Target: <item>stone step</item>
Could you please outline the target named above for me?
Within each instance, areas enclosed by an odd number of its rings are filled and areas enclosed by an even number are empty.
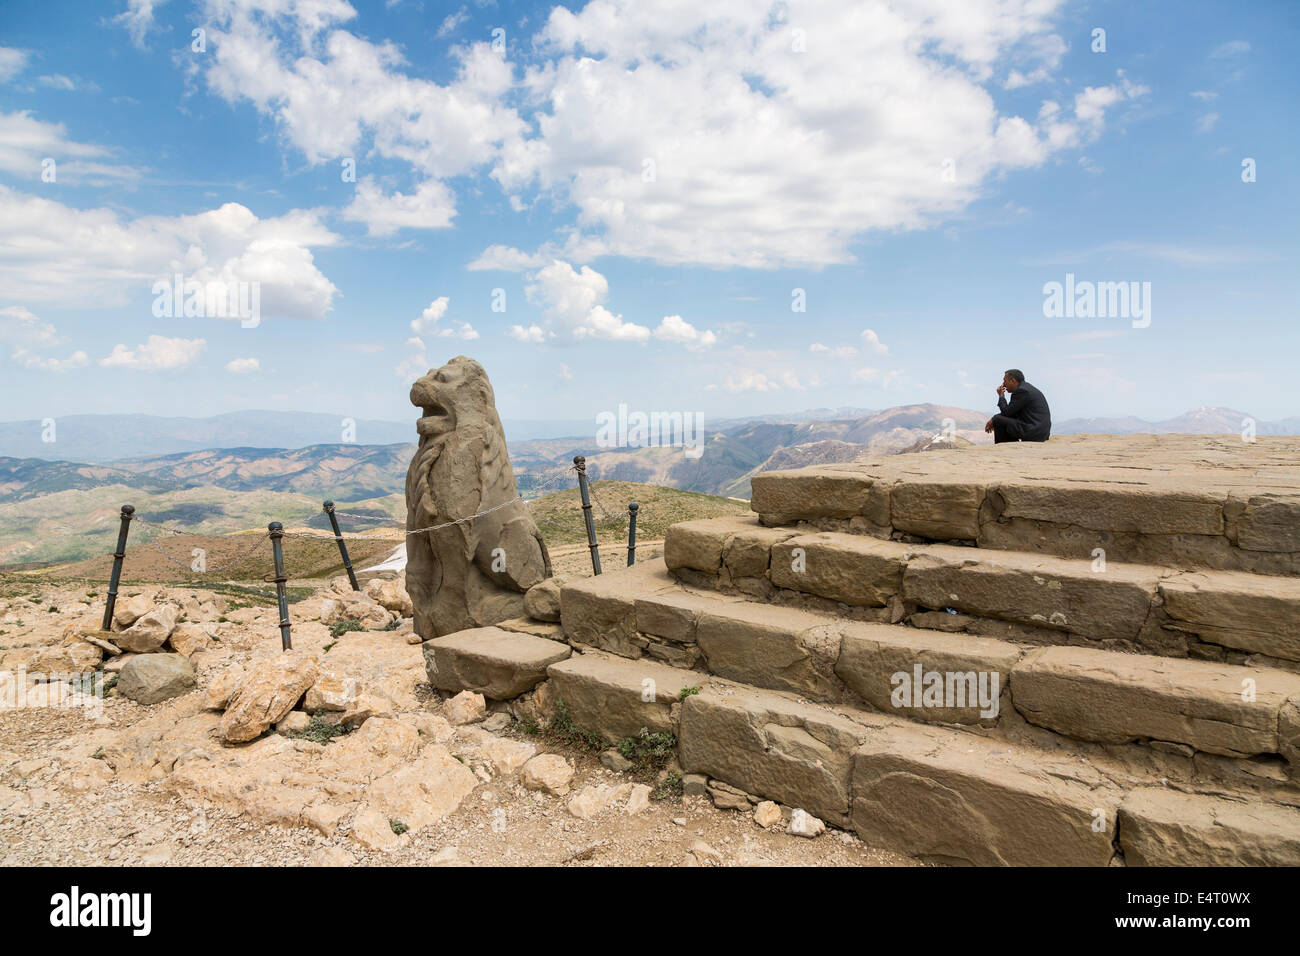
[[[500,700],[510,699],[528,691],[547,677],[547,667],[570,657],[572,651],[566,643],[489,626],[461,631],[424,642],[422,646],[429,683],[436,689],[457,692],[467,690],[482,694],[486,698]]]
[[[815,524],[821,528],[881,536],[899,533],[932,540],[973,542],[982,548],[1024,551],[1084,560],[1102,548],[1108,561],[1290,575],[1300,574],[1300,439],[1268,437],[1253,443],[1217,436],[1059,436],[1044,444],[1023,443],[894,456],[868,461],[761,473],[753,476],[751,506],[767,525]]]
[[[1126,863],[1131,866],[1225,866],[1300,866],[1300,812],[1297,808],[1184,793],[1155,787],[1137,789],[1126,795],[1119,808],[1119,836]]]
[[[862,840],[873,846],[903,851],[929,862],[964,865],[1107,866],[1115,854],[1116,819],[1124,792],[1085,763],[945,729],[908,725],[867,736],[853,755],[851,826]]]
[[[1075,647],[1034,648],[1015,664],[1011,673],[1011,699],[1017,711],[1031,723],[1076,739],[1115,744],[1145,739],[1185,744],[1199,751],[1233,757],[1283,753],[1300,741],[1300,723],[1294,723],[1294,704],[1300,704],[1300,675],[1269,668],[1249,668],[1199,661],[1107,652]]]
[[[731,596],[691,592],[650,566],[637,573],[617,572],[567,584],[562,593],[566,631],[572,616],[587,634],[589,601],[601,615],[618,620],[617,639],[607,644],[595,635],[596,647],[633,659],[657,640],[670,644],[703,672],[759,689],[792,692],[811,701],[858,706],[919,722],[997,726],[1011,708],[1030,724],[1075,740],[1112,744],[1159,742],[1231,758],[1276,754],[1300,765],[1300,675],[1285,670],[1067,646],[1040,647],[958,633],[947,633],[903,625],[856,621],[796,608],[761,604]],[[558,667],[580,666],[576,660]]]
[[[645,732],[675,733],[683,772],[703,774],[754,796],[804,810],[832,824],[852,829],[867,843],[934,862],[981,865],[1108,865],[1120,846],[1133,865],[1294,863],[1300,840],[1300,812],[1253,795],[1221,797],[1171,793],[1150,780],[1121,785],[1077,757],[999,741],[956,729],[921,725],[852,708],[814,704],[788,693],[761,690],[693,672],[591,650],[550,667],[553,689],[547,696],[552,713],[561,699],[573,724],[613,741]]]
[[[682,522],[668,528],[663,556],[670,571],[689,584],[772,600],[799,600],[831,613],[846,605],[860,617],[894,621],[929,612],[951,610],[980,620],[963,622],[964,629],[1041,643],[1084,642],[1171,656],[1195,655],[1230,661],[1257,654],[1278,661],[1300,662],[1300,580],[1238,571],[1181,572],[1153,566],[947,545],[890,541],[857,534],[764,527],[755,518],[739,517]]]

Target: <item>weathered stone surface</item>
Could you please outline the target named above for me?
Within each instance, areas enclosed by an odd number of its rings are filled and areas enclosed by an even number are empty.
[[[1167,613],[1177,628],[1198,635],[1203,641],[1283,659],[1300,661],[1300,580],[1239,572],[1205,571],[1180,574],[1162,580],[1159,587]]]
[[[304,698],[304,711],[313,714],[324,711],[344,712],[354,705],[360,694],[360,682],[357,678],[331,670],[320,672],[312,685],[307,691]]]
[[[755,823],[766,829],[776,826],[782,821],[782,813],[779,805],[772,801],[761,801],[754,809],[753,819]]]
[[[733,579],[762,578],[766,576],[773,547],[797,535],[798,531],[782,528],[766,528],[758,524],[755,518],[732,518],[736,529],[729,542],[724,557],[724,566]]]
[[[600,734],[612,743],[625,738],[639,735],[643,729],[653,733],[674,731],[669,707],[679,700],[682,689],[700,684],[704,675],[644,660],[633,661],[593,651],[578,655],[548,668],[552,708],[559,700],[563,702],[573,723],[580,728]]]
[[[1043,865],[1106,866],[1110,860],[1121,792],[1084,764],[957,731],[901,723],[870,736],[854,754],[852,826],[867,844],[916,856],[928,862],[979,865]]]
[[[1146,488],[1130,485],[1042,480],[1031,482],[1010,480],[997,483],[997,492],[1003,503],[1001,517],[1018,517],[1115,533],[1219,535],[1224,531],[1223,494],[1171,486],[1161,481]]]
[[[853,623],[843,625],[840,654],[834,671],[848,687],[878,710],[916,720],[945,723],[995,724],[1000,712],[1000,697],[1009,685],[1010,673],[1022,652],[1014,643],[967,635],[955,636],[896,626]],[[929,674],[940,674],[942,694],[927,696],[924,692],[932,679]],[[918,687],[915,670],[919,664],[923,680]]]
[[[40,649],[25,662],[25,669],[29,675],[56,675],[89,673],[97,669],[104,656],[103,650],[96,645],[79,639],[71,639],[59,644]]]
[[[715,599],[683,592],[664,593],[648,597],[638,597],[635,603],[635,616],[636,626],[639,631],[675,643],[695,643],[697,620],[702,612],[715,608],[719,602]]]
[[[811,839],[819,836],[826,831],[826,825],[822,820],[808,813],[804,809],[797,808],[792,811],[790,826],[790,833],[796,836]]]
[[[152,594],[142,593],[127,597],[119,595],[115,605],[112,623],[114,630],[121,631],[129,627],[152,607],[154,603]]]
[[[1011,684],[1013,705],[1030,722],[1072,737],[1106,743],[1120,743],[1148,738],[1185,744],[1209,753],[1237,756],[1279,752],[1278,723],[1280,710],[1287,698],[1300,693],[1300,676],[1276,669],[1242,667],[1211,662],[1108,652],[1076,647],[1047,647],[1030,650],[1013,670]]]
[[[1279,713],[1279,753],[1294,767],[1300,767],[1300,695],[1289,699],[1281,707]]]
[[[375,579],[365,585],[364,592],[371,600],[400,617],[411,617],[414,612],[412,601],[405,588],[405,572],[397,578],[392,580]]]
[[[185,622],[176,625],[169,636],[168,641],[173,651],[187,658],[191,658],[197,653],[207,650],[213,646],[213,640],[211,634],[200,624]]]
[[[1237,543],[1240,548],[1250,551],[1267,552],[1300,552],[1300,502],[1294,494],[1264,494],[1246,496],[1241,514],[1236,523]]]
[[[884,606],[892,596],[902,592],[904,567],[908,550],[905,546],[860,535],[841,533],[821,533],[791,538],[773,547],[771,563],[771,581],[778,586],[824,597],[854,606]]]
[[[429,682],[436,689],[454,691],[470,690],[494,700],[510,699],[529,690],[546,678],[547,666],[569,658],[571,650],[566,644],[530,635],[509,632],[496,627],[483,627],[459,632],[426,642],[422,645]]]
[[[676,583],[668,574],[663,561],[652,560],[638,563],[630,568],[611,569],[601,575],[566,583],[561,590],[562,620],[565,634],[571,642],[594,647],[625,657],[640,657],[641,650],[634,640],[637,631],[634,598],[678,589]]]
[[[187,693],[196,687],[195,669],[193,664],[178,654],[143,654],[128,661],[120,673],[117,685],[118,693],[145,706]]]
[[[526,789],[545,791],[557,796],[565,796],[569,791],[571,781],[574,775],[574,769],[563,756],[556,754],[544,754],[533,757],[524,764],[520,772],[520,782]]]
[[[566,804],[570,814],[581,819],[590,820],[630,794],[633,785],[627,783],[618,785],[601,784],[588,786],[573,795]]]
[[[790,691],[821,700],[833,700],[839,696],[841,687],[834,674],[835,662],[839,654],[839,629],[836,619],[791,608],[745,603],[719,605],[715,611],[702,611],[697,625],[696,638],[711,673],[758,687]]]
[[[441,744],[429,744],[421,752],[419,759],[378,777],[365,790],[365,800],[357,815],[376,813],[387,822],[391,834],[391,821],[401,821],[412,834],[455,811],[463,800],[478,784],[478,779]],[[380,842],[386,842],[379,830]]]
[[[525,610],[529,617],[546,622],[559,622],[561,618],[561,607],[560,594],[565,578],[550,577],[531,587],[525,595],[524,604]]]
[[[722,567],[723,556],[727,546],[737,529],[735,520],[730,518],[717,518],[680,522],[670,526],[665,533],[664,548],[664,561],[668,569],[688,568],[708,573],[718,573]]]
[[[837,472],[827,467],[784,471],[774,470],[754,475],[751,480],[751,509],[757,513],[786,516],[793,520],[833,517],[849,518],[866,512],[873,479],[867,475]]]
[[[848,819],[849,787],[853,750],[882,722],[866,717],[862,722],[775,692],[736,688],[725,695],[707,687],[699,693],[687,697],[682,708],[679,756],[685,772],[705,773],[750,793],[791,805],[803,806],[821,818],[842,824]]]
[[[318,671],[316,661],[301,651],[291,650],[251,665],[241,678],[240,685],[231,698],[220,723],[219,734],[226,743],[237,743],[252,740],[286,715],[317,679]]]
[[[520,501],[491,387],[484,369],[474,360],[461,355],[417,380],[411,389],[410,402],[423,410],[416,427],[421,441],[407,473],[406,492],[409,531],[441,525],[495,509],[472,520],[407,536],[406,588],[414,605],[415,629],[425,640],[523,615],[523,593],[551,574],[550,558],[525,502]]]
[[[466,690],[459,693],[443,704],[443,715],[451,725],[462,726],[483,720],[486,715],[485,699],[481,694]]]
[[[1160,576],[1158,569],[1110,563],[1104,572],[1093,571],[1091,561],[1073,561],[1052,557],[936,545],[921,549],[909,562],[904,575],[904,598],[935,611],[950,607],[960,612],[1076,634],[1089,638],[1135,640],[1147,620]]]
[[[170,604],[161,604],[153,607],[137,619],[127,628],[115,636],[115,642],[121,650],[141,653],[148,653],[160,650],[176,626],[178,611],[176,607]]]
[[[1155,787],[1134,790],[1125,797],[1119,811],[1119,838],[1127,866],[1300,866],[1300,811],[1290,807],[1233,801],[1210,796],[1188,794]]]
[[[984,483],[917,479],[897,482],[891,489],[891,518],[894,529],[919,536],[939,540],[964,539],[972,540],[977,538],[980,530],[979,517],[986,490]]]

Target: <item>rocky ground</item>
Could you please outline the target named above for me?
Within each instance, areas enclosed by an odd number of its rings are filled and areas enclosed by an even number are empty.
[[[673,762],[607,752],[546,721],[528,697],[506,707],[465,693],[449,700],[430,690],[401,582],[374,580],[357,596],[340,580],[292,606],[294,651],[281,653],[277,610],[208,590],[160,586],[123,589],[113,633],[97,632],[103,593],[71,584],[8,583],[0,597],[0,863],[7,865],[908,865],[911,861],[867,847],[850,834],[827,829],[789,808],[754,802],[679,774]],[[103,698],[64,684],[19,684],[24,675],[75,670],[97,673],[108,690]]]

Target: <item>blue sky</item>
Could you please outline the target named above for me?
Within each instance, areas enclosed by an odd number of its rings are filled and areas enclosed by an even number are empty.
[[[1202,405],[1227,405],[1267,419],[1300,414],[1293,372],[1300,352],[1296,117],[1300,8],[1292,3],[869,2],[497,4],[320,0],[120,0],[98,4],[53,1],[0,6],[0,369],[7,420],[109,411],[204,415],[245,408],[327,411],[358,417],[410,419],[409,381],[458,353],[482,361],[504,418],[586,419],[617,407],[696,411],[714,419],[827,406],[878,407],[924,401],[990,410],[1003,368],[1016,365],[1048,393],[1056,418],[1133,414],[1156,420]],[[155,283],[179,274],[202,281],[260,284],[260,322],[154,315]],[[1123,316],[1045,317],[1043,287],[1072,273],[1079,282],[1150,283],[1150,325]]]

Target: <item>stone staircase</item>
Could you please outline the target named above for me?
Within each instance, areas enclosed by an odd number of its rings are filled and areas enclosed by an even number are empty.
[[[753,479],[753,517],[683,522],[668,529],[663,559],[565,584],[559,592],[559,626],[516,622],[430,641],[424,645],[434,686],[525,694],[544,710],[562,699],[575,723],[614,741],[646,731],[675,733],[681,767],[752,795],[805,810],[880,847],[941,863],[1035,865],[1300,864],[1300,454],[1300,440],[1177,436],[1091,437],[1029,445],[917,454],[859,463],[760,474]]]

